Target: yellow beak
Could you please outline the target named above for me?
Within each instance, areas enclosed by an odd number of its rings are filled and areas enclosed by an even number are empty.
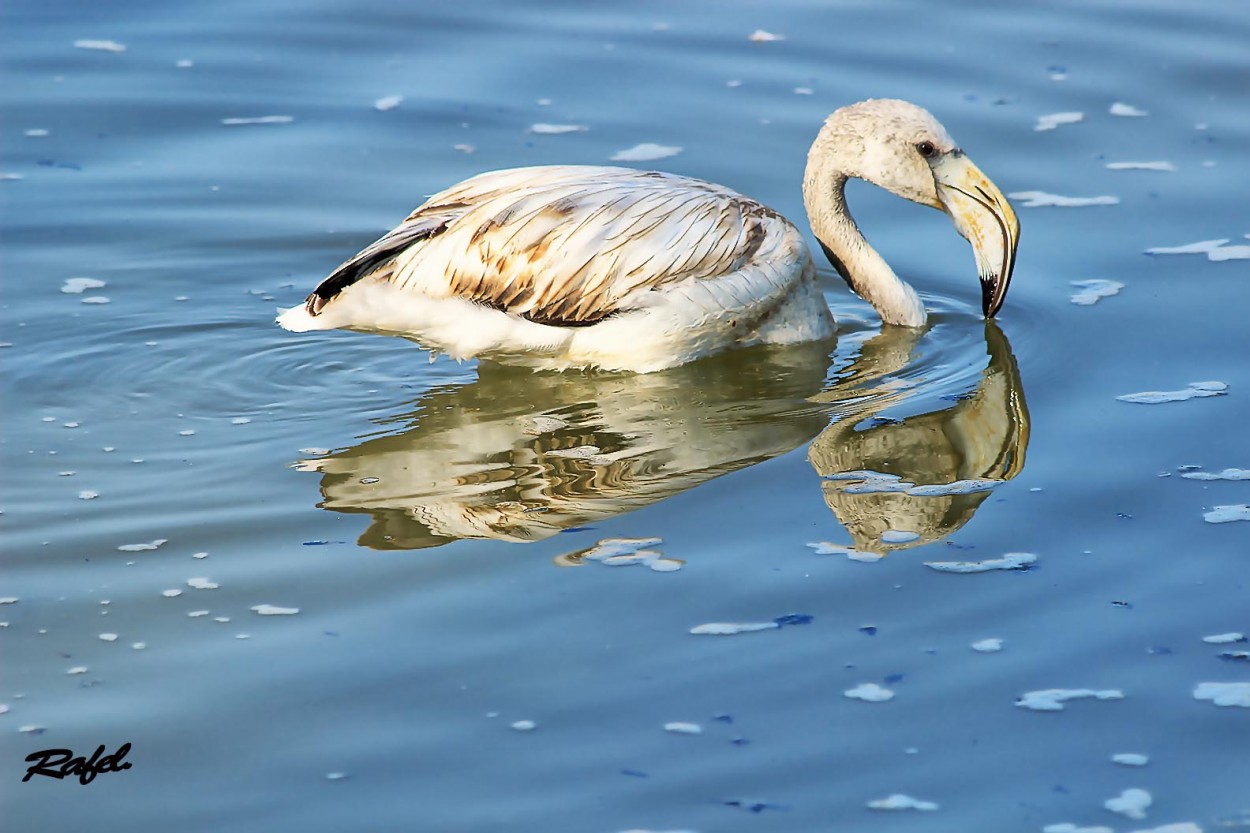
[[[986,318],[992,318],[1001,307],[1007,293],[1015,263],[1020,231],[1018,218],[1007,200],[993,182],[958,149],[947,154],[932,166],[941,207],[952,219],[958,232],[972,244],[982,287],[983,310]]]

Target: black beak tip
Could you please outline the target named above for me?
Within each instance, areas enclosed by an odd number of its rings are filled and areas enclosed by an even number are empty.
[[[1001,306],[1003,298],[997,294],[997,282],[991,280],[983,279],[981,281],[983,313],[986,319],[990,319],[994,317]]]

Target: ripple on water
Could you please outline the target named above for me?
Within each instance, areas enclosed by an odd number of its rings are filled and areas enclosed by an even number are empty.
[[[420,366],[423,386],[466,377],[472,369],[448,362],[430,367],[416,346],[401,340],[336,333],[294,337],[271,326],[270,314],[250,316],[255,310],[234,310],[235,315],[249,314],[246,320],[204,319],[177,324],[153,323],[151,314],[98,321],[84,312],[80,330],[72,340],[60,340],[46,327],[30,327],[23,331],[29,340],[15,345],[23,357],[12,365],[15,387],[48,407],[69,406],[73,392],[90,388],[97,411],[184,413],[187,417],[224,419],[245,426],[255,415],[287,411],[302,419],[323,419],[328,411],[350,415],[368,407],[371,400],[377,408],[410,398],[414,367]],[[142,323],[128,327],[116,325],[137,319]],[[186,307],[195,314],[212,307]]]

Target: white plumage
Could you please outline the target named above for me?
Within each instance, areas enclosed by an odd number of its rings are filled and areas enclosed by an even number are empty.
[[[593,368],[647,372],[677,365],[735,346],[796,343],[829,337],[835,329],[801,233],[792,223],[762,204],[722,186],[671,174],[592,166],[548,166],[481,173],[430,198],[394,230],[346,262],[319,285],[303,305],[283,312],[277,322],[288,330],[347,329],[404,336],[456,358],[480,358],[544,369]],[[891,323],[920,325],[925,315],[916,296],[863,240],[846,210],[841,192],[847,176],[862,176],[908,198],[953,212],[961,232],[997,260],[1003,293],[1015,249],[1014,218],[995,187],[970,164],[928,112],[904,102],[873,101],[841,109],[830,117],[812,149],[804,187],[809,216],[835,268]],[[936,156],[954,159],[959,176],[975,173],[986,200],[976,199],[964,223],[945,198]],[[1000,236],[986,233],[980,207],[999,219]],[[895,156],[914,157],[929,144],[918,169],[894,164]]]

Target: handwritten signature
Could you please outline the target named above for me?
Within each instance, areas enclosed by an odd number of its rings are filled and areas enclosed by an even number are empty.
[[[127,742],[110,754],[104,755],[105,747],[102,743],[89,758],[81,756],[75,757],[71,749],[51,749],[39,751],[26,756],[25,760],[32,763],[21,782],[26,783],[35,775],[41,775],[59,779],[76,775],[80,783],[84,785],[88,784],[99,774],[107,772],[117,772],[131,768],[131,763],[122,761],[131,748],[131,743]]]

